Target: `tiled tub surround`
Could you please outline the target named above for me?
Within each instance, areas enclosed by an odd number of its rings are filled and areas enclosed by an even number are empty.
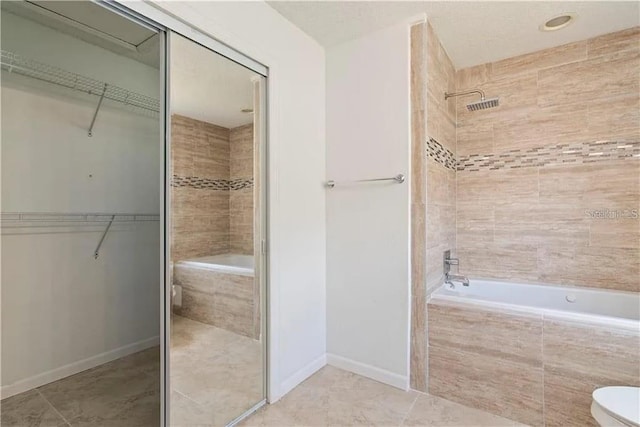
[[[411,181],[411,243],[411,314],[410,337],[410,387],[415,390],[426,391],[427,383],[426,368],[427,364],[426,317],[426,243],[426,167],[427,159],[424,155],[424,140],[426,133],[426,42],[427,30],[425,21],[411,26],[410,33],[410,43],[411,53],[410,57],[411,95]]]
[[[456,177],[455,165],[456,147],[456,108],[455,99],[444,100],[444,93],[456,91],[456,74],[453,64],[430,24],[427,23],[427,40],[426,63],[427,80],[426,113],[426,140],[437,141],[438,146],[433,152],[433,156],[428,156],[426,163],[426,213],[427,225],[426,230],[427,262],[426,281],[427,293],[442,283],[444,274],[442,259],[444,250],[452,250],[454,257],[456,253],[456,226],[455,221],[456,193],[455,189]]]
[[[260,335],[259,292],[255,289],[257,285],[254,279],[253,257],[246,255],[223,255],[175,262],[173,269],[173,277],[174,285],[181,286],[182,302],[180,307],[174,307],[175,313],[187,318],[233,332],[250,338],[259,339]],[[215,258],[234,258],[247,258],[242,260],[244,264],[249,263],[251,267],[241,266],[225,265],[225,260],[218,262]]]
[[[558,309],[568,302],[553,300],[558,292],[575,296],[577,305],[590,297],[586,291],[562,288],[531,285],[514,285],[514,296],[518,297],[518,286],[528,286],[535,295],[528,299],[532,305],[523,306],[521,301],[506,302],[504,292],[497,292],[504,301],[498,301],[492,295],[492,282],[478,283],[472,281],[469,291],[452,292],[443,287],[434,293],[428,305],[429,327],[429,393],[533,426],[597,426],[590,414],[591,392],[596,388],[609,385],[640,385],[640,325],[638,321],[638,294],[608,291],[604,295],[629,299],[628,304],[612,301],[611,308],[601,304],[609,298],[595,295],[596,299],[584,305],[592,305],[592,313],[585,312],[576,314]],[[633,313],[620,313],[628,316],[636,316],[635,320],[602,316],[615,307],[627,305]],[[551,301],[549,307],[543,307],[544,301]],[[545,290],[556,291],[545,297]],[[480,290],[473,296],[476,284]]]
[[[500,96],[500,107],[468,113],[465,106],[473,97],[457,99],[457,145],[454,154],[457,158],[456,195],[456,241],[461,273],[475,277],[640,291],[640,219],[627,217],[605,218],[595,212],[629,212],[640,208],[640,27],[457,71],[456,90],[480,88],[489,96]]]
[[[589,414],[590,392],[595,386],[614,384],[638,384],[638,325],[635,332],[511,310],[507,312],[475,306],[454,307],[433,301],[425,308],[428,291],[442,282],[442,251],[450,248],[460,260],[460,273],[468,276],[640,292],[640,220],[621,216],[613,219],[607,212],[640,210],[640,28],[636,28],[467,69],[455,71],[431,27],[426,23],[411,27],[412,174],[412,261],[411,388],[434,393],[534,425],[593,425]],[[500,107],[468,113],[466,106],[474,97],[444,100],[444,92],[480,88],[489,96],[500,96]],[[577,355],[563,358],[563,352]]]
[[[455,248],[455,196],[455,167],[451,168],[424,155],[424,142],[428,135],[440,141],[442,152],[450,152],[449,161],[454,160],[456,147],[455,104],[453,100],[444,100],[444,92],[455,90],[455,70],[448,56],[429,23],[425,22],[411,26],[411,97],[412,119],[412,161],[411,216],[412,238],[411,244],[412,306],[411,331],[411,388],[426,392],[426,325],[427,321],[425,304],[427,293],[443,281],[442,251]]]
[[[254,231],[254,188],[253,184],[254,152],[253,124],[250,124],[231,129],[230,134],[230,182],[250,182],[251,184],[230,192],[229,206],[230,220],[230,252],[249,255],[254,253],[254,241],[253,237]]]
[[[230,253],[253,254],[253,124],[230,129],[178,115],[172,115],[172,146],[171,150],[172,168],[172,260],[176,261],[196,257]]]

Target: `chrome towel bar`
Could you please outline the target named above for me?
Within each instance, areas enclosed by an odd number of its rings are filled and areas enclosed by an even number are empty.
[[[399,184],[404,183],[406,178],[403,174],[399,174],[393,177],[384,178],[362,179],[364,180],[347,181],[343,181],[339,184],[352,184],[372,182],[390,181],[394,181]],[[325,185],[328,188],[334,188],[338,183],[333,180],[328,180]]]

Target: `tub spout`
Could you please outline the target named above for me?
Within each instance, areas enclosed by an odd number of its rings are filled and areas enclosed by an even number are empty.
[[[451,282],[456,281],[462,283],[463,286],[469,286],[469,279],[465,276],[461,275],[449,274],[447,273],[445,276],[445,283],[450,284],[454,284]]]

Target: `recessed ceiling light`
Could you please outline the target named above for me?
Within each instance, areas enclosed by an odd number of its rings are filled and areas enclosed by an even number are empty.
[[[575,20],[576,15],[573,13],[565,13],[548,20],[538,28],[542,31],[553,31],[558,30],[564,28],[570,24]]]

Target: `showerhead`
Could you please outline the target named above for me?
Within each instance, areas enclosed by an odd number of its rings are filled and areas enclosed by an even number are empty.
[[[499,105],[499,98],[497,97],[487,99],[483,91],[478,89],[461,92],[451,93],[445,93],[445,100],[451,97],[454,97],[468,95],[476,93],[482,97],[479,101],[467,104],[467,109],[470,111],[476,111],[496,107]]]
[[[470,111],[474,111],[486,109],[496,107],[499,105],[499,98],[497,97],[487,99],[482,99],[479,101],[467,104],[467,109]]]

